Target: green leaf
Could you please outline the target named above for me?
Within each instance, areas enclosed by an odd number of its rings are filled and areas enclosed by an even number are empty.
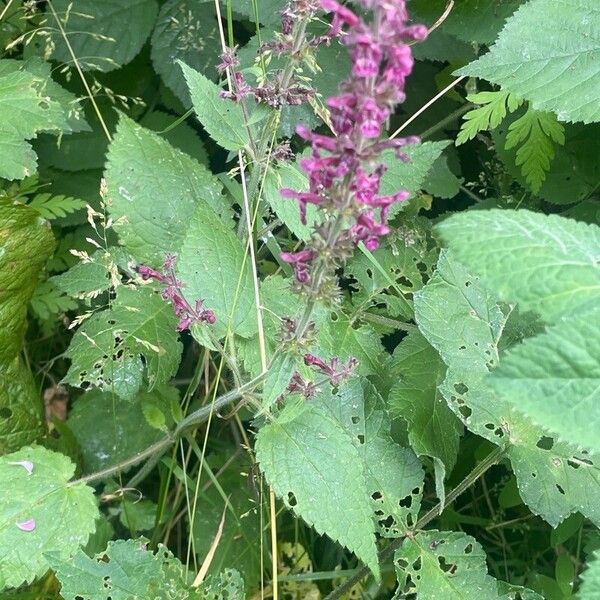
[[[600,552],[596,552],[588,565],[586,570],[581,574],[582,583],[579,592],[579,596],[581,600],[597,600],[600,596]]]
[[[535,110],[555,112],[561,121],[582,121],[586,123],[600,120],[600,108],[596,100],[600,87],[600,43],[596,36],[600,23],[600,8],[595,0],[532,0],[523,5],[507,22],[498,39],[489,52],[474,62],[459,70],[457,74],[481,77],[531,102]]]
[[[246,598],[245,591],[244,581],[238,572],[233,569],[225,569],[221,574],[208,576],[207,578],[199,589],[199,597],[203,600],[242,600]]]
[[[462,212],[445,220],[436,227],[440,235],[468,268],[482,277],[484,282],[499,295],[501,300],[519,303],[520,309],[536,311],[546,320],[551,322],[566,314],[574,314],[588,303],[592,304],[600,299],[600,266],[597,249],[600,245],[600,228],[554,215],[545,215],[524,210],[517,211],[493,209]]]
[[[536,193],[540,190],[555,154],[554,142],[561,145],[565,144],[564,127],[557,120],[553,113],[543,113],[528,108],[527,112],[510,125],[505,147],[507,151],[519,145],[516,155],[516,164],[521,167],[522,173],[532,190]]]
[[[88,557],[81,549],[71,558],[61,557],[54,554],[48,554],[49,561],[61,585],[61,597],[67,600],[75,600],[80,597],[89,600],[130,600],[134,598],[150,598],[150,588],[154,593],[158,590],[166,591],[167,581],[161,581],[165,568],[172,562],[181,569],[180,563],[167,552],[167,557],[163,556],[164,547],[160,547],[156,555],[146,550],[146,544],[141,540],[128,539],[109,542],[106,551],[98,554],[93,558]]]
[[[111,287],[112,283],[111,272],[116,272],[116,266],[113,262],[111,254],[102,250],[98,250],[83,261],[76,264],[67,271],[50,279],[51,283],[64,293],[74,298],[87,299],[94,298]]]
[[[124,500],[121,506],[121,510],[119,516],[119,520],[123,526],[131,532],[137,532],[148,531],[154,528],[157,509],[157,505],[153,502],[144,499],[135,502],[128,500]]]
[[[245,148],[249,143],[249,135],[245,125],[244,116],[240,105],[230,100],[224,99],[219,96],[220,88],[196,70],[182,63],[178,63],[182,70],[190,92],[194,109],[199,120],[207,132],[216,143],[227,150],[235,151]]]
[[[54,220],[65,216],[83,208],[86,206],[86,202],[78,198],[69,197],[62,195],[53,196],[51,193],[36,194],[28,205],[33,208],[44,218],[48,220]]]
[[[179,60],[200,72],[205,73],[208,78],[213,79],[217,76],[216,65],[219,61],[221,50],[214,3],[194,0],[169,0],[161,8],[152,36],[152,47],[151,56],[154,67],[165,83],[187,107],[191,106],[190,94],[181,70],[173,65]]]
[[[386,151],[382,156],[382,161],[387,168],[386,173],[382,176],[380,191],[381,195],[393,194],[401,190],[407,190],[413,197],[421,189],[433,165],[443,151],[452,142],[448,141],[437,141],[405,146],[401,151],[408,156],[408,162],[398,158],[393,150]],[[397,202],[392,209],[391,214],[401,210],[402,204]]]
[[[74,7],[71,0],[54,0],[52,4],[60,20],[73,52],[83,70],[111,71],[129,62],[138,54],[152,30],[158,10],[157,0],[105,0],[98,2],[91,0],[78,0]],[[49,15],[49,23],[53,33],[51,37],[54,46],[52,54],[53,59],[65,63],[73,67],[73,58],[53,17]]]
[[[27,448],[0,458],[0,479],[5,490],[11,490],[0,498],[0,589],[7,587],[16,587],[43,575],[49,567],[45,552],[55,552],[60,558],[66,558],[80,546],[85,544],[94,527],[94,522],[99,515],[92,488],[82,483],[68,484],[76,468],[67,457],[41,447]],[[18,525],[33,519],[35,526],[31,531],[21,530]],[[29,475],[27,468],[17,463],[28,460],[33,471]]]
[[[536,328],[528,315],[520,315],[504,305],[499,305],[497,298],[488,292],[475,277],[469,275],[451,254],[441,253],[436,276],[415,296],[415,314],[420,330],[436,349],[448,367],[446,378],[440,387],[441,392],[452,409],[468,429],[498,445],[507,444],[506,452],[515,473],[522,498],[533,512],[555,526],[577,510],[595,522],[600,524],[600,462],[587,453],[549,437],[546,432],[494,394],[486,381],[489,370],[500,362],[500,351],[519,340],[513,333]]]
[[[446,368],[436,351],[427,341],[420,332],[411,332],[395,350],[391,367],[398,380],[390,392],[389,399],[390,409],[393,415],[403,418],[407,422],[410,444],[417,454],[438,458],[442,461],[448,474],[452,471],[456,461],[462,425],[450,409],[438,390],[438,385],[444,380]]]
[[[40,272],[53,250],[54,242],[50,229],[33,210],[22,205],[12,205],[8,200],[0,200],[0,436],[0,455],[32,442],[43,432],[41,399],[32,375],[20,357],[26,326],[27,306],[34,293]]]
[[[46,280],[38,285],[31,300],[31,308],[33,313],[42,321],[48,321],[56,316],[77,308],[77,303],[52,284],[51,280]]]
[[[399,578],[405,577],[405,573],[410,576],[407,595],[415,592],[420,600],[437,600],[441,598],[452,600],[490,600],[494,599],[515,600],[519,598],[526,600],[542,600],[542,597],[529,590],[497,581],[487,573],[486,556],[481,546],[473,537],[457,532],[442,532],[434,530],[419,533],[413,538],[406,539],[395,555],[394,561]],[[400,589],[395,598],[405,597]]]
[[[456,176],[451,170],[448,163],[448,157],[442,154],[434,163],[423,184],[423,188],[427,193],[440,198],[449,199],[454,197],[459,193],[461,184],[463,179]]]
[[[58,102],[45,95],[44,80],[38,76],[25,70],[15,70],[16,61],[0,61],[0,113],[3,117],[0,121],[0,177],[11,180],[21,179],[34,173],[37,168],[37,158],[31,146],[26,140],[36,137],[39,132],[52,130],[59,131],[68,128],[64,110]]]
[[[227,208],[221,194],[222,188],[205,166],[171,146],[168,142],[155,133],[141,127],[126,116],[122,115],[108,153],[105,175],[112,203],[110,209],[120,241],[137,260],[156,267],[162,264],[166,254],[179,252],[189,222],[198,205],[208,205],[219,213],[225,213]]]
[[[485,91],[474,94],[468,95],[466,100],[480,106],[467,112],[463,117],[463,122],[459,133],[456,139],[456,146],[460,145],[474,138],[479,132],[494,129],[501,123],[506,116],[508,112],[514,112],[522,102],[515,96],[509,92],[505,91]]]
[[[193,306],[197,300],[204,300],[204,306],[214,311],[217,318],[216,324],[209,326],[221,337],[230,331],[247,338],[257,332],[256,313],[250,264],[241,241],[227,224],[207,205],[200,203],[190,221],[182,246],[176,268],[178,276],[184,284],[183,293],[188,301]]]
[[[306,404],[293,403],[288,405],[275,420],[261,428],[257,436],[255,446],[257,459],[270,485],[287,507],[292,510],[320,533],[324,533],[356,554],[376,575],[379,571],[371,506],[360,452],[352,438],[328,410],[324,411],[319,404],[311,402]]]
[[[153,391],[140,394],[130,402],[122,403],[111,393],[92,390],[76,399],[68,417],[67,424],[78,442],[82,457],[82,467],[85,473],[93,473],[110,467],[132,456],[160,439],[164,434],[149,425],[143,415],[142,405],[145,400],[150,399],[166,407],[173,396],[177,397],[177,389],[166,386],[162,386]]]
[[[598,452],[600,448],[599,430],[600,426],[600,320],[597,312],[578,316],[554,326],[508,351],[499,367],[493,372],[489,381],[491,386],[499,397],[530,417],[536,423],[556,434],[561,440]]]
[[[182,347],[176,332],[177,319],[170,304],[149,286],[134,288],[121,286],[118,290],[117,297],[109,309],[96,313],[83,323],[74,336],[65,354],[71,361],[71,365],[63,381],[76,387],[92,386],[105,391],[112,391],[124,399],[132,399],[142,387],[145,373],[150,390],[157,385],[167,383],[177,370]]]

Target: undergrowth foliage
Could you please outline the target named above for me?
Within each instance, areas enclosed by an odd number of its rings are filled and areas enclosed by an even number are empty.
[[[4,598],[102,600],[310,598],[593,600],[600,598],[600,216],[598,166],[600,155],[600,7],[595,0],[288,0],[201,2],[194,0],[0,0],[0,595]]]

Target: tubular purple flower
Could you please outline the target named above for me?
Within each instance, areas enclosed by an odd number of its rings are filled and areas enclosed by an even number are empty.
[[[297,127],[298,136],[311,143],[311,156],[301,160],[300,166],[308,174],[309,190],[301,192],[285,189],[281,195],[299,201],[302,223],[306,223],[306,205],[311,203],[326,211],[322,224],[315,230],[308,253],[284,253],[284,260],[293,264],[297,282],[314,296],[322,288],[335,289],[335,271],[351,254],[353,246],[361,242],[370,250],[376,249],[391,229],[386,222],[391,205],[408,199],[409,193],[403,190],[387,195],[380,195],[379,190],[385,167],[379,158],[382,152],[393,148],[399,161],[409,159],[401,150],[402,146],[417,141],[415,137],[391,140],[380,139],[388,119],[398,104],[405,100],[404,85],[414,65],[409,42],[426,38],[427,28],[421,25],[409,25],[405,0],[357,0],[364,8],[373,12],[373,17],[369,22],[335,0],[321,0],[322,8],[333,14],[329,36],[343,35],[340,42],[348,47],[353,64],[350,76],[340,85],[340,94],[325,101],[329,108],[334,137],[314,133],[304,126]]]

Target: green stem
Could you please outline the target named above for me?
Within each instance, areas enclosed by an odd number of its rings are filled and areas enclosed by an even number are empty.
[[[423,529],[428,523],[441,514],[444,508],[450,504],[475,483],[481,476],[502,459],[506,450],[506,446],[502,446],[497,448],[493,451],[480,463],[452,490],[448,493],[444,505],[440,502],[424,514],[417,522],[413,528],[408,531],[405,535],[394,540],[383,549],[379,555],[380,562],[391,557],[394,553],[402,544],[405,538],[413,535],[419,530]],[[341,598],[345,594],[357,583],[369,575],[370,571],[367,567],[363,567],[330,593],[324,600],[335,600]]]

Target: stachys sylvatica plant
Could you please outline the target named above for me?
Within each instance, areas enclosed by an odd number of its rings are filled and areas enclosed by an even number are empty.
[[[285,599],[530,600],[596,600],[600,595],[600,190],[597,165],[600,158],[600,9],[595,0],[259,0],[255,1],[131,0],[0,0],[0,597],[83,600]]]

